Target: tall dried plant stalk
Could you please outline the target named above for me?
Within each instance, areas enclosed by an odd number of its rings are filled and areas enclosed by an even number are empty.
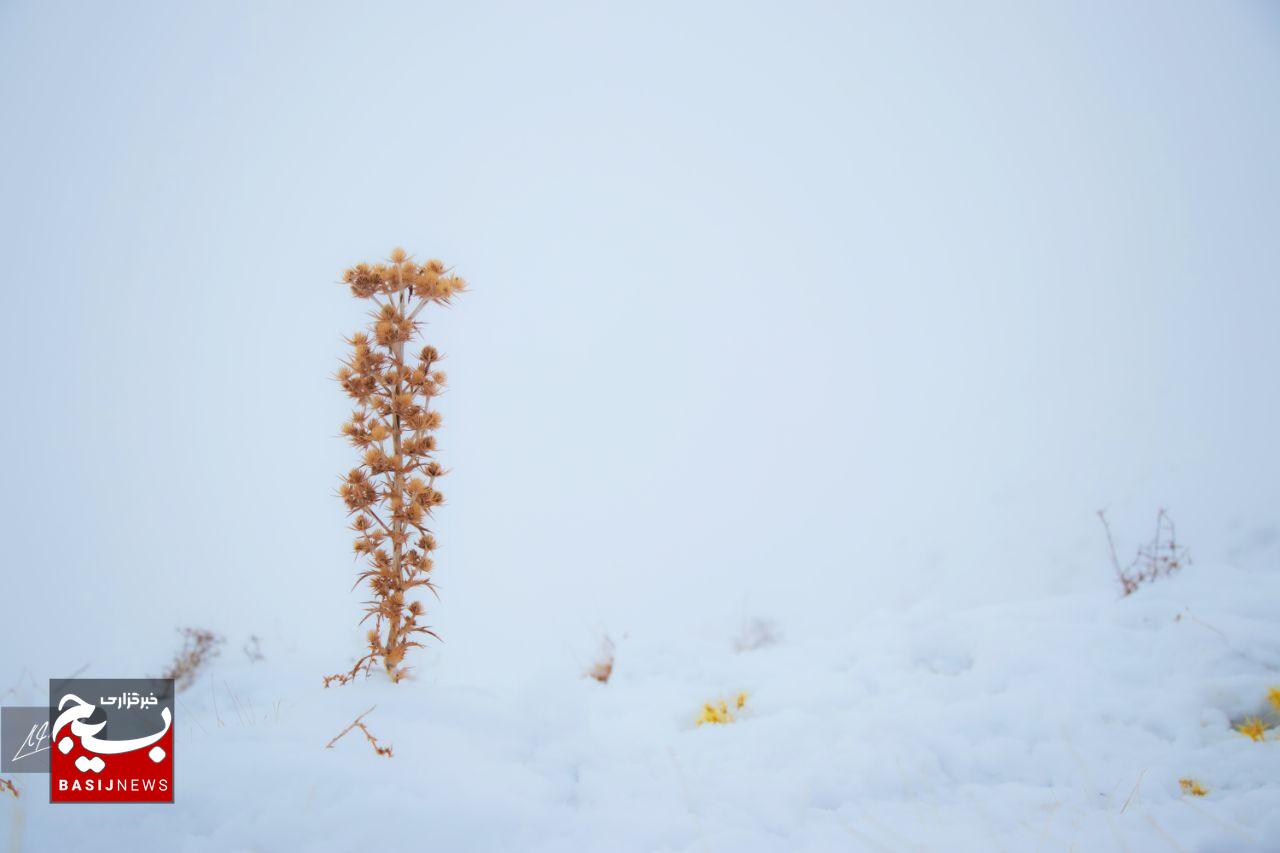
[[[416,340],[420,326],[416,318],[428,304],[447,305],[466,285],[438,259],[419,264],[397,247],[385,263],[356,265],[342,276],[354,296],[373,302],[369,327],[347,339],[352,351],[335,376],[356,407],[341,431],[363,453],[361,463],[344,477],[339,493],[353,518],[354,552],[368,564],[355,583],[366,582],[373,594],[361,623],[373,618],[367,652],[349,671],[326,677],[323,682],[345,684],[380,663],[392,680],[398,682],[407,672],[402,663],[409,648],[422,647],[421,635],[439,636],[418,621],[425,611],[420,601],[407,598],[419,587],[436,592],[430,578],[437,541],[425,524],[445,499],[435,484],[446,472],[433,457],[437,444],[433,433],[441,426],[441,415],[430,408],[432,399],[442,394],[447,376],[435,367],[442,357],[435,348],[426,345],[415,355],[406,356],[406,346]]]

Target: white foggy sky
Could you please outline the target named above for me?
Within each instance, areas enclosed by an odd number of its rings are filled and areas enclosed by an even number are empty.
[[[456,265],[474,291],[429,319],[428,338],[450,355],[441,460],[452,469],[440,522],[442,603],[430,605],[451,657],[483,666],[560,652],[595,628],[652,632],[754,612],[816,622],[938,590],[977,599],[1109,583],[1094,509],[1110,506],[1125,549],[1168,504],[1199,561],[1275,560],[1278,315],[1280,13],[1265,3],[857,4],[84,4],[0,3],[0,246],[3,250],[6,476],[4,589],[43,578],[113,660],[149,663],[148,647],[181,623],[310,640],[343,655],[352,646],[359,600],[335,480],[356,457],[336,436],[347,405],[329,377],[362,308],[335,283],[343,267],[397,246]],[[11,614],[12,666],[39,658],[44,607]]]

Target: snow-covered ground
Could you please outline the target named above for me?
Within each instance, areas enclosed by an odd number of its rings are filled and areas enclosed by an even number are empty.
[[[1266,690],[1280,682],[1280,574],[1197,565],[1120,600],[1113,589],[959,610],[925,604],[851,620],[842,634],[782,624],[775,644],[735,653],[732,634],[705,631],[619,638],[614,676],[604,685],[582,678],[572,654],[512,681],[450,670],[448,651],[429,654],[418,680],[397,686],[376,678],[328,691],[318,685],[324,662],[275,654],[253,664],[230,643],[205,676],[179,698],[175,806],[49,806],[43,777],[21,777],[22,799],[0,798],[11,850],[163,849],[176,851],[527,850],[531,851],[1064,850],[1280,850],[1280,741],[1257,743],[1232,730],[1232,721],[1264,710]],[[730,725],[694,725],[703,701],[747,693],[746,707]],[[326,742],[369,705],[368,728],[395,749],[392,759],[378,757],[357,731],[325,750]],[[1194,778],[1209,791],[1202,799],[1180,792],[1179,779]]]

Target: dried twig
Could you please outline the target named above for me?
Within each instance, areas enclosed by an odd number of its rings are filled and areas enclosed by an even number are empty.
[[[12,794],[16,798],[20,797],[18,790],[12,781],[0,778],[0,792],[7,791]]]
[[[1126,596],[1133,591],[1124,569],[1120,565],[1111,529],[1104,510],[1099,509],[1096,513],[1102,524],[1106,535],[1110,558],[1116,578],[1121,584]]]
[[[372,656],[366,656],[359,661],[351,672],[343,673],[339,673],[322,677],[324,687],[326,688],[335,683],[339,685],[343,685],[352,681],[362,665],[368,663],[370,666],[372,662]]]
[[[326,748],[333,748],[334,744],[354,728],[360,729],[377,754],[388,758],[393,757],[392,746],[381,746],[373,735],[362,721],[364,717],[373,711],[377,706],[373,706],[356,717],[354,721],[327,743]]]
[[[235,710],[240,723],[243,726],[253,725],[255,722],[252,712],[246,709],[240,701],[238,696],[234,693],[224,678],[224,685],[233,704],[233,710]]]
[[[1120,815],[1124,813],[1137,793],[1138,794],[1141,785],[1148,768],[1144,768],[1139,774],[1134,787],[1126,799],[1120,811]]]
[[[211,682],[211,693],[213,706],[218,726],[223,728],[224,722],[221,718],[216,699],[216,687]]]

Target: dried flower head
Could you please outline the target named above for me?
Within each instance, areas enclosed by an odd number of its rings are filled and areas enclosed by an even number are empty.
[[[1252,716],[1245,719],[1235,726],[1236,730],[1256,742],[1261,742],[1265,741],[1267,731],[1268,727],[1262,719],[1256,716]]]
[[[728,701],[722,699],[704,703],[700,712],[694,721],[699,726],[705,723],[716,724],[726,724],[734,722],[735,718]],[[737,693],[732,702],[735,710],[743,711],[749,695],[744,691]]]
[[[1183,778],[1179,780],[1179,786],[1182,794],[1192,796],[1203,797],[1207,795],[1208,791],[1200,782],[1190,778]]]

